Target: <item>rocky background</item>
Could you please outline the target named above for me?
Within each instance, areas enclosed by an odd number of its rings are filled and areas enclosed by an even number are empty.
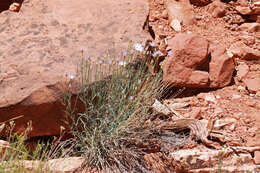
[[[200,120],[209,120],[213,117],[217,119],[214,127],[226,134],[225,144],[235,147],[242,147],[243,151],[238,154],[232,150],[214,150],[192,141],[179,151],[172,152],[166,160],[160,152],[146,154],[145,159],[152,170],[156,172],[172,172],[177,166],[180,170],[188,170],[192,172],[214,172],[221,156],[223,161],[222,169],[227,172],[259,171],[260,157],[260,0],[239,0],[235,1],[205,0],[106,0],[100,1],[82,0],[74,1],[64,0],[46,1],[34,0],[26,0],[13,3],[9,1],[0,2],[0,67],[0,123],[23,114],[23,117],[16,120],[16,131],[23,131],[27,126],[27,121],[32,121],[32,131],[28,134],[32,137],[58,135],[64,114],[61,98],[66,89],[66,82],[71,75],[77,75],[77,66],[82,58],[91,57],[94,62],[108,55],[120,59],[123,50],[127,50],[130,40],[143,43],[148,39],[153,39],[161,52],[166,52],[167,56],[161,64],[163,71],[163,81],[183,90],[179,98],[166,99],[162,103],[175,110],[187,118],[194,118]],[[63,159],[59,164],[64,163]],[[77,157],[75,162],[79,162]]]

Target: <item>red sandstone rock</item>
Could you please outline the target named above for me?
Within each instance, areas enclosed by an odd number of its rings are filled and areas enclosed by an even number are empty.
[[[253,147],[260,146],[260,133],[259,132],[253,137],[249,137],[248,135],[246,145],[250,147]]]
[[[256,164],[260,165],[260,151],[255,151],[254,154],[254,160],[255,164]]]
[[[167,57],[163,64],[163,70],[164,74],[163,78],[164,82],[169,83],[175,86],[183,87],[206,88],[206,87],[217,88],[222,87],[227,85],[231,82],[232,74],[234,70],[234,64],[233,59],[228,56],[224,47],[217,45],[213,46],[212,44],[210,51],[211,51],[211,62],[209,56],[209,41],[202,37],[198,35],[194,34],[177,34],[173,39],[169,40],[168,45],[172,50],[173,54],[171,56]]]
[[[175,63],[177,63],[183,65],[183,66],[188,68],[195,69],[207,61],[208,52],[209,44],[208,40],[198,35],[194,34],[177,34],[174,38],[168,41],[168,45],[171,49],[173,53],[173,55],[175,59]]]
[[[188,118],[201,119],[201,108],[197,107],[193,107],[191,111],[185,114],[184,115],[185,118]]]
[[[235,66],[233,59],[227,55],[226,48],[220,45],[216,44],[217,45],[211,45],[211,49],[210,47],[211,53],[211,60],[209,64],[209,69],[210,83],[210,87],[213,88],[218,88],[226,86],[231,83],[232,76]]]
[[[19,3],[15,2],[10,5],[9,10],[13,12],[19,12],[21,8],[22,4],[23,3]]]
[[[240,2],[239,6],[235,6],[237,7],[235,8],[240,14],[245,15],[259,15],[260,13],[260,8],[259,4],[258,6],[259,2],[256,2],[250,5],[249,5],[248,1],[246,2]]]
[[[239,172],[250,171],[254,172],[260,170],[260,168],[254,165],[253,160],[250,154],[248,154],[250,153],[235,155],[231,149],[219,150],[211,150],[204,148],[197,148],[193,149],[183,149],[170,153],[170,157],[172,158],[172,162],[171,162],[175,168],[175,169],[179,169],[183,171],[187,170],[187,172],[196,173],[208,173],[215,172],[215,170],[220,169],[216,167],[219,165],[219,157],[222,156],[221,158],[222,162],[221,167],[221,171],[230,173],[233,172]]]
[[[256,38],[253,36],[249,36],[248,34],[244,34],[240,36],[239,35],[239,39],[244,43],[247,45],[251,45],[255,44]]]
[[[54,159],[46,161],[22,160],[17,161],[17,166],[22,165],[28,172],[35,171],[35,172],[39,171],[39,167],[41,171],[49,172],[64,173],[74,172],[78,172],[99,173],[98,171],[86,170],[81,170],[81,167],[85,159],[82,157],[68,157],[66,158]]]
[[[247,0],[238,0],[237,2],[240,6],[247,7],[249,5]]]
[[[168,44],[170,48],[172,48],[173,55],[167,57],[164,63],[163,69],[164,73],[163,80],[177,86],[201,87],[206,87],[208,80],[208,76],[207,72],[200,72],[195,69],[207,61],[209,42],[204,38],[194,34],[177,34],[173,39],[169,40]]]
[[[260,24],[258,23],[245,23],[241,25],[238,27],[238,30],[242,31],[253,32],[260,32]]]
[[[77,68],[83,58],[89,54],[91,55],[91,60],[95,61],[97,57],[103,57],[108,53],[112,57],[118,58],[122,51],[128,48],[130,40],[137,41],[147,40],[148,36],[144,33],[142,28],[148,13],[148,1],[133,0],[129,1],[121,0],[114,1],[106,0],[102,1],[84,0],[70,1],[72,0],[48,0],[44,1],[38,0],[23,2],[20,13],[16,14],[9,11],[0,14],[0,70],[0,122],[5,121],[17,116],[23,115],[23,118],[15,120],[16,126],[15,131],[23,131],[27,126],[28,121],[32,121],[32,130],[29,136],[35,136],[56,135],[60,133],[60,126],[63,125],[64,112],[64,108],[61,102],[65,91],[59,86],[64,84],[66,73],[75,75],[77,72]],[[85,51],[82,56],[82,49]]]
[[[260,51],[252,48],[248,46],[241,42],[237,42],[232,45],[231,46],[229,49],[230,52],[235,56],[243,60],[259,60],[260,58]]]
[[[237,76],[239,80],[241,80],[245,78],[249,71],[249,67],[245,64],[241,64],[236,67],[237,71]]]
[[[246,84],[246,85],[249,91],[253,93],[255,93],[259,91],[260,91],[260,78],[247,78],[242,81]]]
[[[180,23],[181,23],[185,25],[189,25],[193,23],[194,23],[194,14],[193,14],[191,6],[188,1],[183,1],[185,0],[179,1],[177,1],[173,0],[175,1],[167,1],[167,9],[170,23],[173,23],[171,22],[177,19]]]
[[[237,6],[236,9],[239,13],[243,15],[247,15],[252,13],[252,9],[251,11],[250,7],[246,6]]]
[[[217,0],[215,1],[214,2],[210,4],[208,11],[210,13],[211,13],[213,17],[222,17],[226,14],[225,5],[221,2]]]
[[[260,24],[260,16],[258,14],[256,22]]]

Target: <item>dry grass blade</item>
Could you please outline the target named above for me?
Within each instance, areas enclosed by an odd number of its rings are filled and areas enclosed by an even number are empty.
[[[5,128],[5,124],[8,122],[11,122],[12,121],[20,118],[24,116],[25,115],[21,115],[10,119],[3,122],[0,122],[0,132],[3,132],[1,131]]]
[[[0,125],[0,132],[5,128],[5,124],[4,123]]]
[[[199,139],[206,145],[214,148],[218,148],[218,145],[212,141],[208,140],[207,137],[209,136],[210,132],[205,124],[200,121],[196,119],[184,118],[180,119],[179,119],[168,122],[163,122],[158,128],[158,129],[160,132],[167,131],[172,131],[174,132],[182,130],[189,129],[191,130],[191,134]]]
[[[0,124],[4,124],[11,121],[18,119],[24,116],[25,115],[21,115],[10,119],[3,122],[0,122]]]

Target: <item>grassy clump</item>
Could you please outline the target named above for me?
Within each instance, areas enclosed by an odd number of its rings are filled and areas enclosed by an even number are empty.
[[[164,138],[158,135],[153,132],[153,126],[148,123],[151,115],[148,113],[155,98],[161,87],[161,72],[155,75],[151,75],[148,71],[142,54],[128,54],[127,58],[132,60],[126,66],[120,67],[115,63],[110,64],[114,67],[105,68],[101,65],[97,65],[93,68],[93,64],[87,60],[82,62],[80,70],[81,91],[77,98],[85,105],[85,110],[83,113],[75,114],[72,107],[69,95],[66,97],[68,117],[72,118],[70,125],[73,134],[78,142],[74,145],[78,152],[86,156],[86,167],[90,168],[94,167],[103,170],[115,172],[143,172],[147,170],[143,158],[144,154],[149,150],[153,150],[153,145]],[[90,81],[93,75],[99,80],[96,82]],[[96,69],[95,74],[91,73],[91,69]],[[110,69],[105,72],[104,69]]]
[[[148,71],[145,60],[145,55],[141,53],[133,52],[128,51],[123,60],[96,60],[92,63],[90,58],[84,59],[83,57],[79,71],[80,91],[76,98],[83,106],[85,111],[77,114],[75,110],[76,106],[71,93],[66,94],[64,100],[67,108],[68,126],[71,127],[71,131],[75,138],[67,141],[47,142],[38,142],[33,149],[29,149],[26,145],[27,138],[26,133],[19,135],[11,135],[8,140],[12,145],[4,151],[0,149],[0,166],[0,172],[45,172],[49,169],[46,167],[48,160],[56,158],[62,158],[70,156],[85,156],[86,159],[83,168],[93,168],[107,172],[142,172],[149,171],[143,157],[147,153],[160,151],[160,147],[158,147],[161,143],[165,146],[182,142],[182,139],[173,134],[159,134],[152,119],[154,119],[151,114],[151,106],[158,94],[165,90],[161,88],[161,72],[155,75],[151,75]],[[36,160],[42,163],[31,169],[26,168],[25,160]],[[69,78],[75,78],[72,74]],[[73,83],[69,83],[69,87]]]
[[[69,156],[71,151],[69,147],[71,140],[63,141],[59,140],[62,138],[58,138],[55,140],[37,140],[30,143],[27,134],[30,130],[29,126],[24,132],[19,134],[13,133],[13,129],[15,124],[12,120],[10,123],[6,123],[7,128],[6,133],[9,137],[5,140],[10,144],[5,146],[0,146],[0,172],[11,173],[31,172],[36,173],[43,173],[49,170],[47,162],[48,160],[56,158],[63,158]]]

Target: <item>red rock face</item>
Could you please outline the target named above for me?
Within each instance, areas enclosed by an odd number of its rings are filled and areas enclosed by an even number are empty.
[[[165,82],[173,84],[178,86],[199,87],[204,87],[208,86],[208,82],[209,78],[207,72],[198,71],[197,69],[200,65],[204,64],[207,60],[209,42],[205,39],[197,35],[193,34],[178,34],[168,42],[168,46],[172,49],[173,55],[165,59],[163,67],[164,74],[163,79]]]
[[[22,133],[30,128],[32,129],[27,135],[31,137],[40,136],[44,136],[59,135],[61,132],[61,126],[65,127],[67,132],[71,128],[67,126],[66,121],[67,123],[71,120],[66,118],[66,108],[63,102],[64,93],[66,92],[66,84],[60,82],[55,84],[46,86],[35,91],[30,94],[30,95],[20,102],[16,104],[0,108],[0,122],[7,121],[18,116],[23,116],[15,120],[14,119],[15,125],[13,131],[14,132]],[[84,112],[84,107],[79,100],[75,100],[76,96],[74,95],[72,99],[73,104],[78,105],[74,108],[79,112]],[[8,135],[5,129],[1,133],[2,137]],[[31,123],[29,127],[29,123]]]
[[[248,46],[242,42],[237,42],[233,44],[232,44],[230,48],[229,49],[235,57],[237,57],[242,60],[260,60],[260,51],[256,49],[254,49]]]
[[[213,17],[222,17],[224,16],[226,12],[224,3],[223,3],[219,1],[212,1],[214,2],[210,4],[209,7],[209,13],[211,13]]]
[[[225,47],[218,45],[211,44],[211,48],[208,40],[198,35],[194,34],[177,34],[174,38],[169,41],[168,44],[174,54],[168,57],[167,57],[164,63],[163,68],[164,74],[163,78],[164,82],[169,83],[176,86],[183,87],[204,88],[208,87],[213,88],[218,88],[223,87],[227,85],[231,82],[232,74],[234,70],[234,63],[232,58],[227,55]]]
[[[241,31],[254,32],[260,32],[260,24],[258,23],[245,23],[241,25],[241,27],[240,25],[238,29]]]
[[[220,88],[229,85],[231,81],[233,72],[234,72],[235,66],[233,59],[228,56],[226,52],[226,48],[225,47],[218,44],[214,45],[211,45],[211,59],[209,65],[210,86],[212,88]]]
[[[21,131],[25,129],[28,121],[32,121],[33,131],[28,135],[35,136],[56,135],[60,133],[60,126],[63,125],[62,118],[64,114],[64,108],[61,103],[59,94],[63,95],[63,90],[56,88],[56,84],[67,80],[66,73],[76,75],[78,66],[84,57],[90,57],[91,61],[97,61],[97,57],[106,58],[108,53],[111,59],[116,59],[120,58],[123,50],[127,50],[131,39],[136,42],[141,42],[149,38],[142,28],[148,13],[148,2],[139,0],[129,1],[122,0],[114,1],[106,0],[102,1],[84,0],[71,1],[71,0],[34,0],[23,3],[22,10],[18,15],[8,11],[0,14],[0,100],[0,122],[5,121],[17,116],[23,115],[23,118],[15,120],[16,126],[15,131]],[[0,4],[4,2],[1,0]]]
[[[254,158],[255,164],[256,164],[260,165],[260,151],[255,151],[254,154]]]
[[[187,1],[167,1],[167,10],[170,23],[171,22],[175,19],[176,19],[180,22],[186,25],[187,25],[191,24],[195,22],[194,18],[194,14],[192,10],[191,4]]]

